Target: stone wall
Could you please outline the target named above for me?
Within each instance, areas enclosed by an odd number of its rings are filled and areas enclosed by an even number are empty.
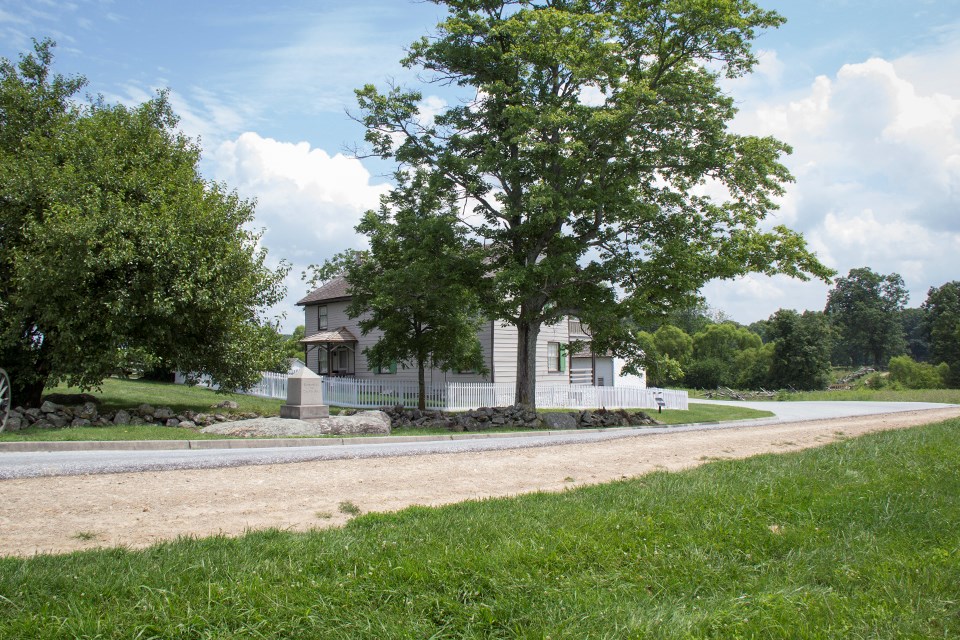
[[[77,405],[59,404],[48,399],[38,408],[27,409],[20,407],[12,409],[8,418],[5,431],[15,431],[29,427],[44,428],[55,428],[89,426],[124,425],[151,425],[188,428],[199,428],[222,422],[259,417],[256,413],[224,414],[216,409],[235,409],[238,405],[231,401],[225,401],[213,407],[211,412],[205,413],[190,411],[176,412],[168,407],[154,407],[148,404],[142,404],[136,407],[114,411],[101,412],[97,404],[89,400]]]
[[[394,407],[382,407],[381,411],[389,414],[394,430],[413,427],[430,428],[445,428],[453,432],[472,431],[481,431],[493,428],[507,427],[533,429],[573,429],[630,426],[650,426],[660,424],[643,411],[631,412],[624,410],[592,410],[538,413],[519,406],[487,408],[451,413],[439,411],[408,409],[398,405]]]

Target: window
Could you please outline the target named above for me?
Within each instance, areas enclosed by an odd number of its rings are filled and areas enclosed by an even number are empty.
[[[326,305],[322,305],[318,307],[318,330],[324,330],[328,328],[328,310]]]
[[[341,372],[349,372],[349,351],[345,348],[340,348],[337,353],[337,369]]]
[[[377,368],[377,374],[396,374],[397,370],[397,361],[393,361],[386,367],[381,366]]]
[[[562,372],[566,370],[566,351],[565,346],[557,342],[547,342],[547,360],[548,358],[547,368],[548,372]]]

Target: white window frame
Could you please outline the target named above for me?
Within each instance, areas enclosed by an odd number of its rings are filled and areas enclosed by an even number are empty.
[[[547,371],[550,373],[558,373],[561,371],[560,364],[560,360],[562,351],[560,347],[561,346],[559,342],[547,342]]]
[[[319,330],[324,330],[328,329],[328,309],[327,305],[319,305],[317,317],[318,321],[317,328]]]

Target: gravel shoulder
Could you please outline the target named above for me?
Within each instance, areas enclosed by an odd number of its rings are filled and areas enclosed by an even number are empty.
[[[436,505],[539,491],[561,491],[570,487],[605,482],[661,470],[676,471],[714,460],[744,458],[763,453],[795,451],[877,431],[905,428],[960,417],[960,406],[939,409],[724,429],[647,435],[565,445],[463,453],[318,461],[272,465],[0,480],[3,498],[0,508],[0,555],[27,556],[39,553],[60,553],[106,546],[143,547],[182,536],[241,535],[246,531],[271,527],[294,531],[340,526],[350,518],[337,510],[341,501],[351,501],[364,512],[393,511],[413,505]]]

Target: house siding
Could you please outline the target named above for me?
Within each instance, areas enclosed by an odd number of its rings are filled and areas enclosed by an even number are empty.
[[[565,318],[555,324],[542,326],[537,340],[536,381],[540,384],[596,384],[601,377],[605,385],[612,386],[617,378],[613,361],[609,358],[597,357],[595,361],[590,357],[571,357],[569,350],[572,330],[574,339],[590,339],[583,331],[579,322]],[[445,372],[435,369],[425,371],[427,383],[440,384],[451,382],[492,382],[515,384],[517,379],[517,328],[499,320],[482,323],[478,335],[488,374]],[[378,374],[370,369],[364,350],[375,345],[383,333],[377,329],[363,336],[357,319],[352,319],[347,315],[348,300],[334,300],[322,304],[308,303],[304,305],[305,332],[308,337],[318,332],[318,310],[320,306],[327,306],[327,330],[345,327],[358,339],[354,356],[354,371],[357,378],[409,381],[417,381],[416,365],[408,362],[406,370],[399,362],[395,373]],[[557,342],[564,347],[564,366],[562,371],[550,372],[548,365],[548,346],[549,342]],[[306,356],[307,367],[318,372],[320,349],[312,348]]]
[[[357,378],[416,381],[418,375],[415,362],[399,363],[395,373],[377,374],[369,365],[364,350],[375,345],[382,335],[382,331],[374,330],[363,336],[357,319],[352,319],[347,314],[348,301],[326,302],[328,317],[328,329],[345,327],[358,339],[355,356],[355,370]],[[427,384],[440,384],[450,382],[489,382],[491,377],[475,373],[444,372],[438,369],[426,369],[425,374]],[[489,323],[484,323],[478,335],[488,371],[492,371],[491,346],[491,335]],[[318,331],[318,305],[304,305],[305,319],[305,333],[308,337]],[[314,373],[318,371],[320,349],[310,349],[307,365]]]
[[[494,324],[493,338],[494,344],[494,377],[496,382],[516,384],[517,376],[517,346],[518,332],[515,326],[497,320]],[[542,384],[565,384],[569,382],[568,365],[563,372],[548,372],[547,346],[548,342],[557,342],[565,346],[569,344],[566,319],[554,325],[544,325],[541,329],[537,342],[536,381]]]

